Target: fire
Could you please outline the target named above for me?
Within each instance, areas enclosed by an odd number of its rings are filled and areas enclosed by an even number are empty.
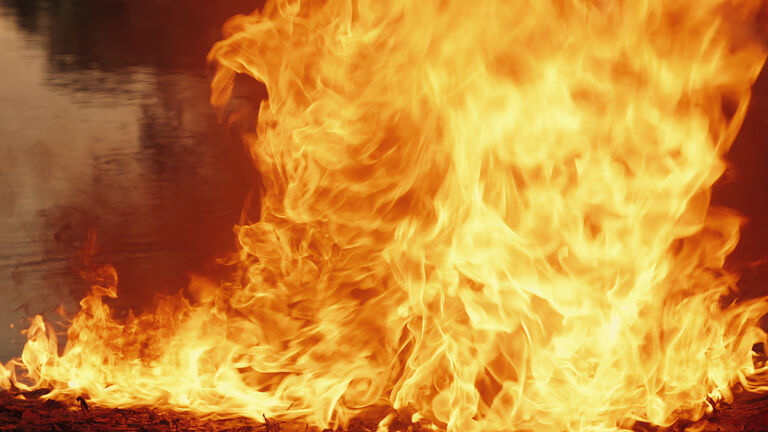
[[[734,212],[709,206],[710,189],[725,169],[723,159],[745,116],[752,86],[766,58],[760,0],[632,1],[574,0],[477,1],[431,0],[390,2],[333,0],[324,2],[271,1],[261,12],[232,18],[209,57],[218,64],[211,102],[224,114],[238,72],[264,82],[269,94],[245,139],[265,182],[259,221],[237,226],[239,276],[224,286],[194,279],[188,296],[162,298],[154,313],[117,320],[101,297],[117,295],[117,274],[106,266],[90,277],[94,289],[71,324],[66,348],[59,354],[54,334],[39,317],[32,322],[23,356],[0,369],[2,387],[53,387],[52,398],[87,393],[94,402],[109,406],[151,405],[198,412],[303,418],[316,425],[343,424],[369,406],[388,405],[448,431],[531,430],[617,430],[641,420],[661,425],[705,414],[708,397],[729,401],[736,381],[753,391],[765,390],[764,383],[746,378],[756,372],[750,358],[752,344],[766,339],[756,322],[768,309],[765,300],[721,304],[739,278],[723,269],[724,259],[737,243],[740,219]]]

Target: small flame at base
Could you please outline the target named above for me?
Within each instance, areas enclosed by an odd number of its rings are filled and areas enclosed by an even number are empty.
[[[344,423],[367,407],[386,404],[451,431],[526,430],[616,430],[638,420],[663,425],[706,413],[706,397],[728,401],[736,380],[752,392],[768,390],[750,362],[751,345],[766,338],[756,322],[768,309],[765,299],[720,306],[720,299],[734,288],[738,277],[723,270],[724,260],[736,245],[740,220],[732,211],[710,207],[710,190],[725,168],[722,156],[733,142],[746,112],[751,87],[767,57],[758,28],[761,1],[506,1],[299,2],[271,1],[261,12],[232,18],[225,27],[228,38],[215,46],[209,57],[218,63],[211,102],[222,111],[231,97],[235,74],[248,74],[266,85],[269,96],[245,137],[266,185],[259,222],[237,226],[239,277],[222,286],[195,279],[189,297],[162,298],[154,312],[117,321],[101,297],[116,295],[117,277],[112,267],[101,268],[70,327],[67,346],[59,356],[54,335],[39,316],[33,322],[22,357],[0,369],[0,387],[9,388],[20,368],[33,388],[52,387],[54,397],[88,393],[94,402],[109,406],[152,405],[210,413],[302,417],[315,424]]]

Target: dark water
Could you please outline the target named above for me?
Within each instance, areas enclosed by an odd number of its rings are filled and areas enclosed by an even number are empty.
[[[61,303],[72,313],[87,287],[76,271],[84,265],[80,255],[90,232],[94,232],[98,251],[91,261],[112,263],[119,273],[119,302],[131,308],[151,304],[154,292],[176,292],[186,286],[190,272],[216,278],[220,271],[213,262],[235,249],[232,227],[237,222],[246,197],[258,179],[236,133],[219,124],[208,102],[211,70],[205,63],[206,52],[221,35],[220,28],[227,16],[250,11],[258,5],[245,1],[79,0],[0,0],[0,271],[0,361],[20,353],[22,338],[17,331],[27,326],[27,315],[51,311]]]
[[[17,333],[31,314],[47,312],[49,317],[56,306],[63,303],[71,316],[87,287],[76,270],[84,265],[78,255],[91,231],[95,232],[98,251],[92,260],[115,265],[120,278],[120,305],[139,309],[149,304],[155,292],[171,293],[185,288],[190,273],[201,273],[215,279],[222,276],[214,261],[233,250],[232,226],[237,222],[245,200],[259,180],[235,133],[220,125],[208,103],[211,70],[205,65],[205,54],[219,37],[223,20],[236,13],[246,13],[259,6],[259,2],[235,0],[0,0],[0,361],[19,354],[23,338]],[[742,284],[746,297],[768,293],[768,267],[760,262],[768,257],[768,73],[764,72],[756,86],[754,102],[742,132],[729,156],[732,166],[715,191],[714,202],[740,210],[748,220],[739,245],[728,265],[744,273]],[[250,96],[254,100],[265,95],[257,87]]]

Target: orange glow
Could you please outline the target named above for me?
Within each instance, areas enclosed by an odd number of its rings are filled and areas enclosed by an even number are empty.
[[[306,419],[315,425],[342,424],[368,406],[389,405],[448,431],[535,430],[616,430],[640,420],[666,426],[678,418],[698,418],[707,410],[706,396],[728,401],[737,379],[753,392],[767,389],[753,376],[750,348],[766,336],[755,324],[768,309],[764,299],[725,305],[718,300],[734,288],[739,277],[723,270],[724,259],[737,243],[740,219],[734,212],[709,206],[710,189],[725,169],[722,157],[735,138],[746,111],[752,85],[767,56],[758,28],[760,1],[692,0],[355,1],[275,1],[253,15],[233,17],[225,27],[228,38],[213,47],[209,57],[218,64],[211,101],[225,113],[237,72],[264,82],[269,96],[245,137],[265,184],[259,222],[237,226],[239,278],[221,287],[202,279],[193,280],[189,297],[163,297],[153,313],[117,321],[101,297],[117,295],[117,274],[108,266],[89,276],[93,289],[69,329],[67,346],[60,356],[53,334],[40,317],[34,319],[22,357],[0,369],[0,386],[53,387],[53,398],[87,393],[94,402],[108,406],[150,405],[207,413]]]

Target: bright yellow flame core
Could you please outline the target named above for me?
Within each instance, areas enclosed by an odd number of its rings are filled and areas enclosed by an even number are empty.
[[[269,100],[262,103],[255,134],[245,136],[265,183],[260,222],[238,227],[242,279],[220,288],[194,280],[195,299],[166,298],[154,313],[116,323],[100,296],[114,294],[115,276],[105,268],[70,329],[68,346],[61,357],[41,318],[34,322],[22,360],[0,369],[0,385],[15,379],[15,368],[23,363],[36,386],[53,386],[60,395],[87,392],[96,402],[108,405],[153,404],[197,411],[308,418],[315,423],[343,422],[366,405],[392,404],[453,431],[519,430],[614,430],[637,419],[662,424],[703,414],[705,396],[713,391],[730,398],[729,385],[751,371],[750,346],[765,337],[754,324],[768,308],[763,301],[721,306],[718,301],[738,279],[722,270],[724,259],[737,243],[739,219],[734,213],[709,207],[710,188],[725,168],[721,157],[732,142],[745,114],[750,89],[767,55],[757,30],[760,1],[584,1],[580,0],[339,2],[271,2],[261,13],[233,18],[226,26],[229,37],[215,46],[210,57],[221,65],[213,85],[213,104],[223,109],[230,97],[235,72],[248,74],[266,84]]]

